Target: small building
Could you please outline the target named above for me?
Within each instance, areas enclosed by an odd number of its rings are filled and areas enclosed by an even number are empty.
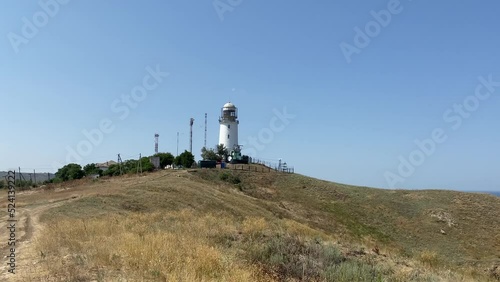
[[[92,174],[88,176],[90,177],[88,178],[94,179],[92,180],[96,180],[100,178],[100,175],[98,174]]]
[[[108,170],[111,165],[116,165],[117,163],[117,162],[110,160],[112,161],[108,161],[103,163],[97,163],[96,166],[103,171],[104,171]]]
[[[153,165],[155,168],[156,169],[160,169],[160,157],[150,157],[150,161]]]

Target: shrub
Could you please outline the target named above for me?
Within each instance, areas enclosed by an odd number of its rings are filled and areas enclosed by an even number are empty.
[[[230,177],[229,182],[233,184],[240,184],[241,182],[241,180],[239,176],[237,175],[230,175],[233,177]]]
[[[259,265],[268,273],[273,273],[282,280],[296,279],[304,281],[317,280],[324,279],[326,276],[325,269],[342,263],[346,260],[337,248],[332,246],[324,245],[319,242],[303,242],[297,237],[286,234],[284,235],[278,234],[271,237],[262,237],[261,242],[253,242],[248,248],[249,259],[254,263]]]
[[[225,181],[227,181],[229,179],[230,175],[229,173],[223,172],[219,174],[219,176],[220,180]]]
[[[232,173],[227,172],[223,172],[219,174],[219,179],[226,182],[233,184],[239,184],[242,182],[240,177],[239,176]]]
[[[381,275],[375,266],[365,263],[357,261],[346,261],[346,262],[336,265],[328,267],[325,272],[325,277],[326,281],[361,281],[381,281]]]
[[[439,260],[438,255],[435,251],[425,250],[420,253],[419,258],[421,262],[431,267],[435,267],[439,264]]]

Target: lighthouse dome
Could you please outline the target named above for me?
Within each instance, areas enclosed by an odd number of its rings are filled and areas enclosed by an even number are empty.
[[[236,108],[235,105],[230,102],[227,103],[222,107],[227,108]]]

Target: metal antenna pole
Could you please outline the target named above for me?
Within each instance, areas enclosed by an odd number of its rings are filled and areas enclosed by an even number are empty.
[[[207,123],[208,125],[207,118],[207,113],[205,113],[205,128],[204,143],[204,147],[207,148]]]
[[[190,152],[192,153],[193,136],[193,130],[194,118],[191,118],[190,121]]]
[[[155,134],[155,154],[158,154],[159,152],[159,134]]]

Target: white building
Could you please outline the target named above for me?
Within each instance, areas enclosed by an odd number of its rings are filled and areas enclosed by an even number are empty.
[[[220,127],[219,144],[223,144],[231,152],[238,144],[238,127],[239,123],[238,118],[238,111],[237,107],[233,104],[229,102],[225,104],[221,110],[221,115],[219,119]]]
[[[104,171],[108,170],[111,165],[115,165],[118,163],[112,160],[110,160],[110,161],[102,163],[98,163],[96,164],[97,168],[98,168]]]

